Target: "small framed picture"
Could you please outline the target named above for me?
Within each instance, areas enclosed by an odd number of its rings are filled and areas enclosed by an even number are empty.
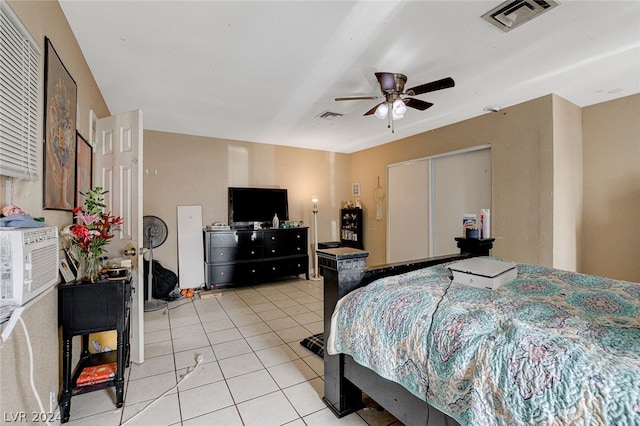
[[[69,261],[64,250],[61,249],[59,252],[59,270],[63,280],[66,283],[76,280],[75,267]]]
[[[354,182],[356,183],[352,183],[352,196],[359,196],[361,195],[360,184],[359,182]]]
[[[93,154],[91,145],[81,136],[79,132],[76,132],[76,179],[75,206],[82,206],[85,201],[85,195],[92,186],[92,164]]]

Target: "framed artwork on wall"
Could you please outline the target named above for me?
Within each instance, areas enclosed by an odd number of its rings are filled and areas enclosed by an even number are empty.
[[[84,195],[92,186],[92,165],[93,158],[91,145],[81,136],[79,132],[76,132],[76,179],[75,206],[83,206],[85,197]]]
[[[354,196],[356,197],[361,195],[360,187],[360,183],[358,182],[354,182],[356,183],[352,183],[352,196]]]
[[[65,67],[49,39],[45,36],[45,84],[44,115],[44,154],[43,205],[44,209],[65,210],[71,211],[74,206],[76,187],[76,127],[77,87],[76,83]]]

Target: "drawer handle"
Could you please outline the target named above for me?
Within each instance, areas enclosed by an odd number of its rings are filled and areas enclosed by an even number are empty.
[[[274,249],[272,249],[272,253],[275,253],[277,251]]]
[[[252,255],[255,254],[255,251],[252,250],[251,253]]]
[[[275,271],[276,269],[275,265],[273,268],[272,266],[272,270]]]
[[[277,238],[274,236],[272,236],[271,239],[274,240]]]
[[[221,277],[223,274],[224,276],[224,272],[220,272]]]
[[[220,256],[224,256],[224,252],[220,252]]]

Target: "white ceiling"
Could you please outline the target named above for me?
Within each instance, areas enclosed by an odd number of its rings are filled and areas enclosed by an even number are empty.
[[[350,153],[487,113],[483,108],[492,105],[509,106],[554,92],[581,107],[640,92],[640,1],[582,1],[560,0],[559,6],[506,34],[480,18],[502,1],[234,1],[59,1],[112,114],[137,109],[144,110],[144,129]],[[403,73],[409,77],[405,88],[452,76],[457,86],[415,97],[436,104],[423,112],[410,108],[403,119],[396,122],[394,135],[387,127],[387,121],[362,115],[380,101],[370,100],[335,102],[334,97],[361,95],[375,96],[380,94],[374,71]],[[345,115],[338,120],[328,121],[316,117],[327,110]]]

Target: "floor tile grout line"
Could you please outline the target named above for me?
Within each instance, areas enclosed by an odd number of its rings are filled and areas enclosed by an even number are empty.
[[[234,399],[228,384],[224,378],[224,375],[221,369],[221,374],[225,382],[225,386],[226,386],[233,403],[230,407],[233,406],[238,414],[239,417],[242,418],[238,410],[237,405]],[[208,335],[205,329],[205,335],[209,343],[209,347],[210,347],[215,358],[215,361],[211,361],[218,363],[218,368],[220,368],[219,364],[219,360],[216,354]],[[180,390],[178,387],[178,402],[180,413],[181,425],[186,421],[184,418],[183,419],[182,406],[179,394]],[[204,328],[202,324],[202,318],[198,309],[194,306],[198,319],[200,326]],[[177,376],[178,372],[177,368],[177,364],[174,364],[176,376]],[[176,352],[174,347],[173,355],[174,353],[174,363],[175,361],[175,356]],[[199,386],[193,388],[189,388],[188,390],[195,389]],[[187,421],[193,419],[190,417]],[[228,408],[227,406],[220,409]],[[202,415],[210,414],[206,413]],[[218,411],[217,409],[213,412]]]
[[[218,366],[220,369],[221,374],[228,392],[233,402],[233,406],[242,422],[245,423],[241,413],[238,407],[238,403],[239,404],[234,396],[228,381],[222,368],[220,367],[218,357],[215,352],[213,345],[210,340],[207,333],[207,338],[210,343],[213,352],[218,362]],[[245,341],[248,346],[252,349],[253,353],[261,364],[263,368],[266,368],[251,346]],[[221,305],[223,309],[228,317],[228,314],[222,305]],[[234,322],[235,329],[239,331],[237,326]],[[199,317],[200,321],[201,321],[200,315]]]
[[[230,395],[236,409],[239,413],[238,406],[238,405],[253,400],[278,392],[282,394],[291,406],[298,416],[298,419],[302,420],[302,416],[298,410],[297,410],[284,391],[286,389],[317,378],[321,378],[315,370],[301,357],[296,353],[297,358],[294,360],[289,362],[300,360],[315,374],[315,377],[305,380],[305,381],[293,384],[287,387],[282,387],[276,380],[272,373],[269,369],[264,363],[262,359],[257,354],[255,349],[247,342],[245,336],[241,339],[237,339],[233,341],[235,341],[243,339],[251,349],[253,355],[257,358],[259,362],[262,367],[262,369],[251,372],[246,373],[238,376],[227,378],[222,370],[221,371],[222,376]],[[261,395],[251,398],[245,401],[237,402],[233,394],[229,384],[229,380],[236,378],[241,377],[245,375],[254,373],[261,370],[265,370],[271,379],[277,386],[277,390]],[[236,331],[240,327],[234,323]],[[267,324],[274,332],[277,331]],[[286,342],[285,343],[283,339],[284,344],[287,345],[291,342]],[[201,322],[201,318],[198,313],[198,317]],[[210,343],[213,350],[213,344]],[[286,363],[278,364],[279,365],[287,364]],[[299,325],[304,327],[301,323]],[[227,313],[225,308],[225,313],[229,314]],[[268,349],[267,347],[262,349]],[[242,417],[239,412],[241,419]],[[292,316],[287,316],[290,318]],[[291,420],[293,421],[297,419]],[[215,355],[215,349],[214,352]]]
[[[171,339],[172,356],[173,360],[174,374],[174,379],[178,384],[178,373],[175,352],[173,332],[173,328],[171,326],[171,309],[169,303],[167,303],[167,307],[165,312],[162,314],[167,315],[167,319],[169,326],[169,332]],[[180,425],[182,425],[184,421],[182,411],[182,403],[180,395],[180,391],[179,387],[176,387],[176,394],[178,406],[178,410],[180,421]],[[183,303],[173,308],[175,309],[181,307],[187,303]]]
[[[313,333],[307,326],[314,323],[302,324],[290,314],[285,312],[286,316],[285,318],[290,318],[298,325],[293,327],[277,330],[260,317],[260,323],[264,323],[271,332],[261,333],[251,336],[247,336],[243,335],[239,328],[244,326],[238,326],[229,316],[229,312],[236,308],[230,304],[224,305],[218,302],[219,306],[230,320],[233,325],[230,329],[234,329],[243,337],[234,340],[241,340],[242,338],[249,347],[251,355],[252,354],[258,359],[261,369],[255,371],[266,370],[270,377],[275,383],[278,389],[271,392],[240,402],[242,403],[237,403],[231,392],[228,382],[231,378],[227,378],[221,369],[222,380],[224,380],[228,391],[231,397],[235,411],[244,424],[244,420],[240,414],[238,408],[238,404],[244,403],[273,393],[280,392],[285,396],[285,398],[299,417],[290,421],[293,422],[299,420],[306,424],[307,423],[303,418],[309,416],[325,409],[324,407],[307,414],[303,417],[284,391],[290,388],[319,378],[320,380],[324,381],[323,376],[314,370],[312,366],[306,358],[310,358],[295,350],[293,347],[297,340],[288,341],[281,338],[283,342],[282,344],[268,346],[257,350],[252,347],[247,340],[249,338],[272,332],[277,333],[279,331],[286,330],[290,328],[301,327],[309,332]],[[301,360],[305,366],[307,366],[313,373],[314,377],[306,379],[301,382],[295,383],[289,386],[283,387],[277,382],[269,369],[270,368],[287,363],[296,361]],[[283,346],[291,348],[295,354],[295,359],[278,363],[270,367],[267,367],[263,360],[257,354],[258,351],[267,350],[277,346]],[[168,321],[169,326],[168,328],[171,341],[171,348],[173,357],[174,375],[177,381],[178,373],[176,355],[181,352],[191,351],[192,349],[176,352],[176,348],[174,343],[174,327],[171,326],[171,312],[168,311],[169,316]],[[301,287],[304,286],[308,290],[313,290],[316,286],[305,286],[307,284],[293,285],[289,283],[287,286],[294,288],[303,292],[310,296],[314,297],[317,301],[311,301],[302,303],[297,301],[298,304],[303,306],[311,312],[321,315],[313,309],[306,306],[310,303],[314,303],[321,302],[318,297],[308,291],[304,291]],[[193,306],[195,314],[198,318],[199,324],[203,329],[208,345],[214,353],[215,361],[219,364],[220,359],[218,359],[213,348],[214,344],[204,326],[203,317],[195,302]],[[253,313],[259,316],[259,312],[255,311],[247,301],[252,298],[244,298],[239,294],[235,294],[243,303],[243,307],[249,307]],[[280,309],[277,305],[274,304],[275,301],[269,299],[269,297],[264,295],[264,293],[269,293],[271,286],[263,293],[258,292],[261,296],[266,298],[268,302]],[[180,425],[184,422],[181,403],[178,398],[178,408],[180,411]],[[127,391],[128,391],[131,378],[131,370],[128,375],[127,386]],[[369,424],[365,418],[360,413],[356,413],[360,419],[361,419],[367,424]],[[189,303],[184,303],[174,308],[177,308],[183,306]],[[231,407],[231,405],[227,406],[213,412]],[[281,287],[286,284],[278,283],[278,287]],[[285,293],[277,289],[280,293],[284,294]],[[180,390],[176,389],[179,395]],[[309,352],[310,356],[314,353]],[[242,375],[232,377],[241,377]],[[188,419],[190,420],[199,416]],[[255,291],[255,287],[251,288]],[[392,423],[384,423],[388,425]]]
[[[300,360],[312,370],[316,377],[314,377],[287,387],[282,387],[278,382],[269,369],[276,366],[286,364],[287,362],[275,365],[271,367],[267,367],[262,359],[258,355],[255,350],[251,348],[254,354],[271,379],[277,386],[278,390],[252,398],[255,399],[263,397],[279,391],[284,397],[296,413],[299,419],[304,422],[302,414],[298,410],[284,391],[284,390],[320,377],[316,371],[309,365],[304,360],[297,352],[296,354],[296,359],[288,362]],[[275,332],[277,331],[267,323],[267,326],[271,328]],[[288,346],[290,342],[283,343]],[[289,319],[291,316],[287,314]],[[292,422],[298,419],[293,419]],[[250,400],[244,401],[243,402],[251,401]],[[301,323],[300,326],[304,326]],[[262,349],[268,349],[267,347]],[[251,374],[250,372],[245,374]],[[240,375],[235,377],[241,377]],[[295,319],[292,318],[296,323]]]

